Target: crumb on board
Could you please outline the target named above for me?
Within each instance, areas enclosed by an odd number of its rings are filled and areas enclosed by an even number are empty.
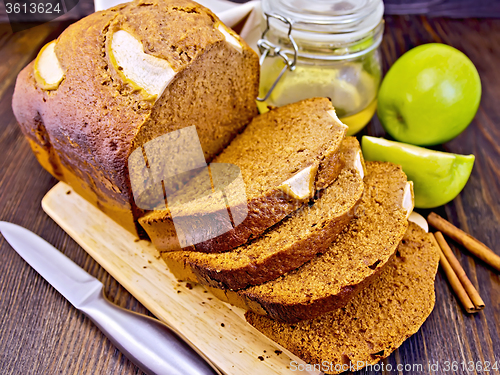
[[[71,194],[71,191],[69,189],[66,193],[67,195]]]
[[[276,355],[278,355],[282,354],[282,351],[280,350],[275,350],[274,353],[275,351]]]
[[[264,361],[264,357],[262,356],[258,356],[258,358],[260,361]]]
[[[133,242],[137,242],[136,243],[140,241],[141,240],[137,238],[133,240],[135,241]]]
[[[225,324],[223,323],[221,323],[221,327],[225,327]]]
[[[190,283],[186,283],[186,287],[191,290],[193,289],[193,285]]]

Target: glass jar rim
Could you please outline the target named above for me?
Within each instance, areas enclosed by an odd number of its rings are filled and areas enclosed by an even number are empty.
[[[293,26],[292,34],[295,39],[306,41],[313,41],[317,43],[344,43],[361,39],[375,29],[380,23],[383,17],[384,7],[382,0],[364,0],[360,5],[368,5],[365,7],[359,7],[351,10],[321,13],[317,12],[318,7],[324,7],[326,2],[330,5],[331,1],[306,1],[311,11],[306,11],[302,8],[292,8],[293,4],[303,2],[303,0],[297,0],[290,2],[283,0],[262,0],[262,13],[265,18],[266,14],[275,14],[286,18],[290,20]],[[271,29],[281,34],[287,35],[289,27],[281,22],[276,22],[272,20],[270,24]],[[342,1],[342,3],[349,3],[349,1]]]

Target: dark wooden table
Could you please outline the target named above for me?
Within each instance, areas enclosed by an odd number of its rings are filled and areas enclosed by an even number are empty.
[[[483,96],[480,108],[472,125],[461,136],[441,147],[448,151],[476,155],[476,162],[471,179],[459,198],[437,211],[457,225],[484,242],[499,253],[500,187],[500,20],[455,20],[417,16],[386,17],[387,26],[382,49],[385,70],[406,50],[423,43],[436,42],[447,43],[465,52],[478,68],[483,84]],[[92,323],[68,303],[15,253],[2,237],[0,241],[0,374],[135,374],[141,372],[116,350]],[[42,211],[39,201],[57,181],[38,165],[17,125],[11,109],[11,99],[17,74],[36,54],[41,46],[56,37],[68,24],[55,23],[12,34],[8,25],[0,25],[0,219],[17,223],[39,234],[104,283],[107,295],[121,306],[143,313],[147,310],[91,258]],[[478,288],[487,306],[483,312],[468,316],[461,310],[440,270],[436,282],[437,301],[435,310],[420,331],[384,362],[393,366],[393,371],[384,374],[500,374],[498,370],[487,372],[481,370],[463,371],[460,365],[458,371],[445,371],[445,361],[456,362],[500,362],[500,276],[487,266],[453,247],[471,279]],[[385,133],[375,118],[363,133],[380,136]],[[423,370],[395,371],[397,363],[423,366]],[[429,370],[428,363],[438,363],[440,368]],[[383,371],[362,371],[373,375]]]

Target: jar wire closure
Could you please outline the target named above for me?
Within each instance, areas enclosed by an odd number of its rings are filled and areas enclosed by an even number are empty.
[[[257,45],[261,54],[260,61],[260,65],[262,66],[266,58],[280,56],[283,60],[285,64],[280,73],[264,97],[259,97],[255,100],[262,102],[267,100],[287,69],[291,71],[295,70],[298,54],[298,47],[294,39],[291,34],[293,27],[292,22],[289,18],[274,14],[265,13],[266,21],[266,27],[260,39],[258,40]],[[282,48],[266,39],[266,36],[270,29],[270,19],[272,18],[279,20],[288,26],[288,32],[287,36],[293,48],[293,52],[288,50],[282,50]],[[293,58],[292,60],[287,56],[293,54]]]
[[[292,34],[295,21],[288,17],[275,13],[262,12],[266,21],[266,25],[265,29],[257,43],[261,55],[260,60],[260,65],[262,66],[267,57],[281,57],[284,63],[284,65],[277,77],[264,95],[257,98],[257,101],[263,102],[268,99],[287,70],[294,71],[297,63],[298,57],[305,59],[329,61],[340,61],[350,59],[355,59],[368,53],[378,48],[381,43],[383,34],[383,5],[380,7],[377,0],[367,1],[377,8],[369,9],[365,8],[363,13],[353,18],[352,15],[343,15],[336,20],[336,27],[327,21],[314,20],[314,23],[322,27],[335,28],[341,25],[344,30],[334,30],[337,35],[346,33],[348,34],[357,30],[350,25],[356,25],[370,14],[376,13],[375,18],[379,18],[380,22],[368,32],[363,36],[372,38],[372,42],[366,47],[356,51],[351,51],[347,49],[345,53],[337,54],[321,54],[300,52],[297,44]],[[287,48],[285,49],[266,38],[271,28],[270,22],[272,19],[282,22],[279,28],[286,32],[287,45],[292,47],[292,49]],[[298,26],[299,33],[303,34],[303,27]],[[324,29],[319,33],[325,33]],[[301,24],[300,20],[297,24]]]

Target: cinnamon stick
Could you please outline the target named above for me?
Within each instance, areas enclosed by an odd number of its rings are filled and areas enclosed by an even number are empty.
[[[438,215],[432,212],[427,219],[430,224],[434,227],[465,247],[474,255],[499,271],[500,271],[500,257],[496,254],[484,244],[455,226]]]
[[[475,306],[458,278],[455,272],[448,261],[436,240],[435,236],[431,232],[431,237],[435,243],[440,255],[440,264],[443,269],[448,280],[453,290],[463,307],[467,313],[472,313],[476,312]]]
[[[447,259],[468,295],[470,299],[474,305],[476,311],[481,311],[485,306],[484,302],[480,296],[476,289],[467,276],[465,272],[460,263],[449,246],[441,232],[435,232],[434,235],[443,253]]]

